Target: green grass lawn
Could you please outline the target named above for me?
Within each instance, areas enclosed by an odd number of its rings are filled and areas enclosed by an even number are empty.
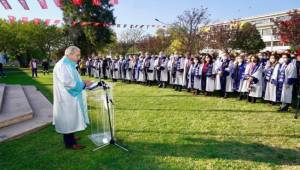
[[[176,92],[171,89],[159,89],[155,87],[145,87],[140,85],[116,83],[114,89],[114,97],[116,105],[116,134],[118,141],[127,147],[131,151],[127,153],[114,147],[109,147],[93,152],[95,146],[88,138],[90,129],[77,134],[83,139],[79,142],[87,146],[84,150],[76,151],[66,150],[62,142],[62,136],[56,133],[53,127],[49,126],[41,130],[18,139],[0,144],[0,169],[82,169],[149,169],[153,170],[160,169],[300,169],[300,150],[295,147],[300,141],[300,125],[299,120],[295,120],[292,113],[276,113],[277,106],[272,106],[262,103],[250,104],[245,101],[238,101],[234,98],[224,99],[213,97],[194,96],[185,92]],[[0,83],[21,84],[34,84],[46,96],[52,101],[52,76],[41,76],[36,79],[31,79],[28,70],[17,70],[9,69],[7,78],[0,79]]]

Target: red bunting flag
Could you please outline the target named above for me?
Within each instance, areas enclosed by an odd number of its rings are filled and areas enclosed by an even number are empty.
[[[19,2],[25,10],[29,10],[29,6],[27,4],[26,0],[19,0]]]
[[[34,22],[35,25],[39,25],[41,20],[37,18],[35,18],[33,22]]]
[[[48,8],[47,4],[45,0],[38,0],[39,3],[42,9],[47,9]]]
[[[81,22],[80,25],[83,26],[87,26],[91,24],[90,22]]]
[[[72,0],[73,4],[77,6],[81,6],[83,4],[83,0]]]
[[[46,19],[45,21],[45,25],[47,26],[51,25],[50,24],[51,19]]]
[[[62,20],[55,20],[54,23],[54,25],[58,25],[61,21]]]
[[[22,21],[23,24],[28,23],[28,17],[22,17],[21,21]]]
[[[61,0],[54,0],[55,5],[60,8],[62,7],[62,3]]]
[[[95,6],[101,6],[101,0],[92,0],[92,4]]]
[[[113,5],[117,5],[118,4],[118,0],[110,0],[109,3],[109,4]]]
[[[103,23],[104,28],[105,27],[108,27],[112,25],[111,23]]]
[[[102,25],[100,24],[102,23],[97,22],[93,24],[93,25],[97,27]]]
[[[76,21],[72,21],[71,25],[73,26],[73,27],[77,25],[79,23]]]
[[[11,9],[12,9],[10,5],[7,0],[0,0],[0,1],[2,5],[6,10]]]
[[[16,18],[17,17],[12,16],[8,16],[9,22],[11,23],[15,22]]]

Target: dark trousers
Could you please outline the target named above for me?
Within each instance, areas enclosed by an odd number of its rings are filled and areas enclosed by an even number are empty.
[[[43,69],[43,73],[45,76],[45,73],[49,74],[49,68],[45,67]]]
[[[1,62],[0,65],[0,76],[3,77],[5,76],[3,68],[3,64]]]
[[[33,76],[37,77],[37,68],[32,68],[32,77],[35,77]]]
[[[69,133],[71,134],[63,134],[64,143],[67,148],[70,147],[72,147],[75,143],[76,145],[76,139],[75,141],[74,133]]]
[[[226,76],[223,75],[220,79],[221,85],[221,92],[220,93],[221,97],[225,97],[226,95]]]

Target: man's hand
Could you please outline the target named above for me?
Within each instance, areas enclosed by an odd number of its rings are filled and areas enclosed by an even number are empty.
[[[90,80],[84,80],[84,82],[86,86],[90,86],[93,82]]]

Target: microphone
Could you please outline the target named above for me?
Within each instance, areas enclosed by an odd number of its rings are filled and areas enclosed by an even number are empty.
[[[103,81],[99,81],[101,82],[95,82],[85,88],[88,90],[93,90],[97,88],[98,87],[102,87],[104,89],[109,89],[109,86]]]

